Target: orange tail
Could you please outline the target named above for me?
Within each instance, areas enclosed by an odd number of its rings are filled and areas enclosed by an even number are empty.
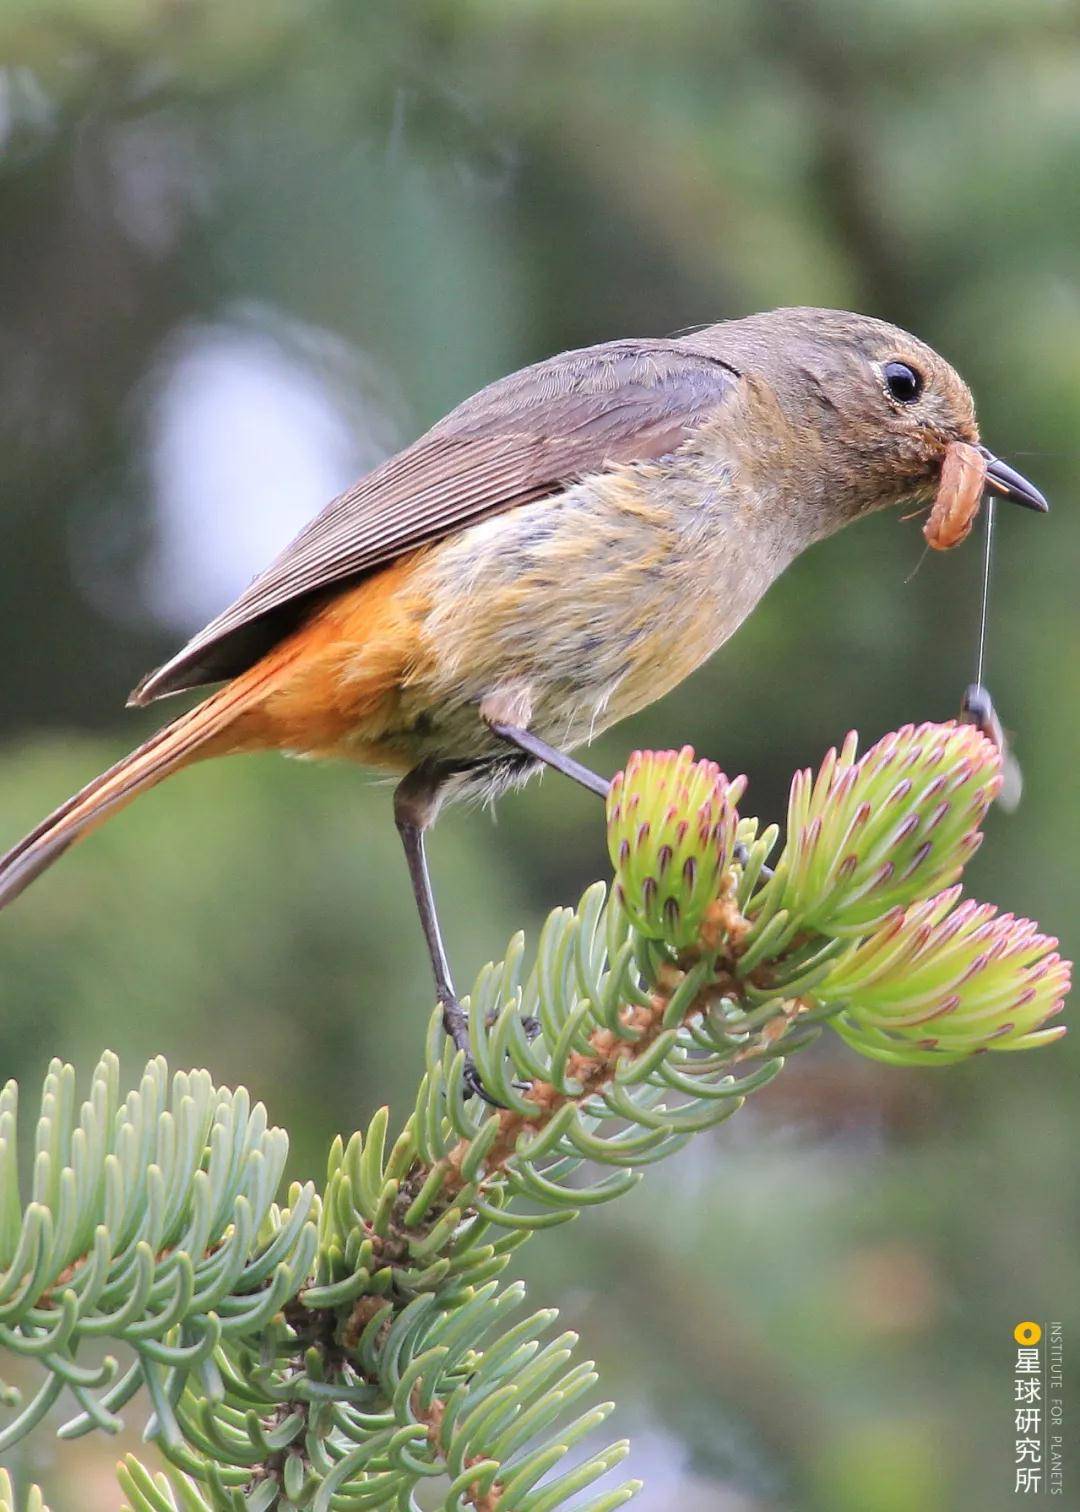
[[[253,696],[264,692],[268,669],[257,666],[250,673],[236,680],[170,723],[60,806],[0,859],[0,909],[10,902],[74,843],[137,796],[181,768],[203,757],[239,748],[229,737],[229,728],[252,702]]]

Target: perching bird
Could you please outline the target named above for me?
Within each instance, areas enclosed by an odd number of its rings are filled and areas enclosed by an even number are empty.
[[[855,314],[812,309],[784,309],[720,324],[677,339],[628,339],[559,355],[491,384],[327,506],[235,602],[133,691],[135,705],[214,682],[223,685],[73,797],[0,860],[0,906],[10,901],[71,844],[137,794],[204,757],[271,748],[404,773],[393,801],[448,1032],[463,1049],[469,1041],[440,937],[424,852],[424,833],[447,796],[497,794],[547,763],[603,793],[607,784],[563,754],[673,688],[729,638],[774,580],[805,548],[872,510],[933,497],[949,443],[979,441],[972,398],[962,379],[941,357],[899,328]],[[1016,503],[1046,509],[1037,489],[992,457],[986,482]]]

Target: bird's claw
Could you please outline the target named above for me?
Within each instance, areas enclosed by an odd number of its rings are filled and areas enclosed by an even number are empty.
[[[455,996],[441,995],[439,1000],[442,1011],[444,1031],[457,1049],[464,1053],[463,1082],[463,1094],[466,1099],[476,1096],[493,1108],[502,1110],[507,1106],[491,1094],[485,1086],[471,1052],[468,1015]],[[539,1021],[526,1019],[526,1033],[531,1037],[540,1030]]]
[[[491,1106],[502,1109],[504,1105],[488,1092],[484,1085],[470,1050],[468,1014],[455,997],[441,994],[439,1000],[443,1018],[444,1031],[456,1048],[464,1054],[463,1089],[465,1099],[475,1095]]]
[[[492,1107],[501,1110],[505,1108],[504,1104],[491,1095],[485,1087],[476,1065],[471,1056],[466,1056],[463,1072],[463,1079],[464,1095],[466,1099],[475,1095]]]

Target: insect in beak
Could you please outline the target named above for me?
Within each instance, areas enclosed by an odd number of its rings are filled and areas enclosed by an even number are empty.
[[[986,490],[1038,512],[1047,512],[1049,507],[1041,493],[1018,473],[983,447],[955,441],[946,450],[938,491],[931,514],[923,528],[928,544],[942,551],[960,543],[970,531]],[[995,503],[993,496],[987,502],[981,602],[975,681],[965,689],[959,717],[960,723],[974,726],[997,749],[1001,760],[1002,784],[996,800],[1007,813],[1016,810],[1024,787],[1021,769],[1009,746],[991,696],[982,681],[985,661]]]
[[[924,535],[929,545],[937,550],[947,550],[959,544],[969,534],[987,489],[1032,510],[1047,512],[1049,507],[1041,493],[1018,473],[983,447],[953,441],[946,449],[937,493],[931,513],[924,526]]]
[[[1019,473],[984,447],[980,446],[978,450],[986,463],[985,480],[987,486],[1006,499],[1028,509],[1044,513],[1049,511],[1049,504],[1039,490]]]

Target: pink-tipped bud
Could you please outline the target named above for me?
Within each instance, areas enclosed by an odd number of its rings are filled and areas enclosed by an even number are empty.
[[[1036,924],[970,901],[958,902],[960,889],[955,888],[894,913],[837,962],[814,994],[824,1003],[845,1005],[832,1024],[852,1046],[873,1057],[902,1064],[947,1063],[983,1050],[1019,1050],[1047,1043],[1065,1034],[1064,1025],[1046,1025],[1061,1009],[1070,984],[1071,964],[1056,953],[1057,940],[1039,933]]]
[[[903,907],[956,880],[981,841],[980,825],[1001,783],[1001,754],[975,727],[951,722],[906,727],[881,739],[856,761],[857,737],[849,735],[839,754],[830,750],[815,780],[807,770],[796,775],[791,788],[786,846],[778,866],[777,886],[782,890],[782,905],[810,929],[837,937],[864,933],[897,907]]]
[[[721,879],[733,857],[738,819],[736,805],[746,785],[742,777],[730,781],[713,761],[695,761],[691,747],[677,751],[634,753],[612,781],[607,803],[609,851],[616,876],[616,894],[638,931],[680,949],[696,942],[707,910],[719,895]]]

